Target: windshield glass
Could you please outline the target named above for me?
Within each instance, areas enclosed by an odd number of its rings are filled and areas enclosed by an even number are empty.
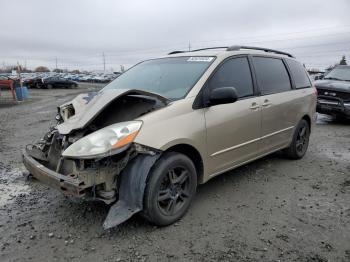
[[[106,86],[103,90],[110,89],[137,89],[155,93],[172,100],[181,99],[186,95],[199,79],[205,71],[214,60],[214,57],[183,57],[165,58],[146,61],[138,64],[121,75],[112,82]]]
[[[336,67],[330,72],[326,75],[324,79],[332,79],[337,80],[350,81],[350,67]]]

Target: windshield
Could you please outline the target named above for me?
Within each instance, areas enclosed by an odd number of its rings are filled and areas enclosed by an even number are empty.
[[[175,100],[183,98],[186,95],[199,79],[205,71],[214,60],[214,57],[198,57],[183,57],[165,58],[146,61],[138,64],[121,75],[112,82],[106,86],[103,90],[110,89],[136,89],[156,93],[171,100]]]
[[[332,71],[328,73],[324,79],[330,79],[337,80],[350,81],[350,67],[337,67],[332,70]]]

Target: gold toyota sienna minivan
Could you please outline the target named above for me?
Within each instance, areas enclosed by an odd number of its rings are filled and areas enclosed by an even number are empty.
[[[62,192],[67,196],[89,200],[99,200],[112,205],[103,226],[109,228],[119,224],[138,212],[155,225],[168,225],[180,219],[187,211],[194,197],[197,186],[222,173],[281,149],[290,159],[301,159],[306,152],[316,115],[315,111],[317,94],[304,67],[289,54],[271,49],[242,46],[197,49],[190,52],[175,51],[162,58],[144,61],[132,67],[100,91],[79,95],[73,100],[58,107],[56,122],[40,141],[26,146],[23,152],[23,161],[30,174],[43,183]]]

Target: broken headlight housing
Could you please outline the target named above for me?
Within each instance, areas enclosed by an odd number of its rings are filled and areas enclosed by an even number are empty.
[[[123,148],[128,145],[132,143],[137,135],[142,125],[142,121],[129,121],[127,122],[123,122],[111,125],[94,132],[80,139],[68,147],[62,154],[64,157],[75,158],[83,158],[88,159],[108,156],[119,152]]]

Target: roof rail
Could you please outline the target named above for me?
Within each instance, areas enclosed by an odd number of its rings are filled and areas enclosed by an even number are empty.
[[[197,49],[189,51],[173,51],[167,54],[169,55],[181,53],[190,52],[194,52],[206,50],[217,49],[226,49],[226,51],[238,51],[242,49],[257,50],[263,51],[266,52],[280,54],[288,56],[293,58],[295,57],[290,54],[285,52],[272,49],[265,48],[259,47],[245,46],[233,45],[235,46],[225,47],[212,47]]]
[[[167,54],[169,55],[181,53],[184,53],[186,51],[173,51]]]
[[[230,47],[225,46],[227,47],[213,47],[203,48],[199,49],[191,50],[191,52],[201,51],[205,50],[218,49],[226,49]]]
[[[227,46],[223,47],[211,47],[198,49],[187,51],[173,51],[167,54],[169,55],[181,53],[190,52],[194,52],[206,50],[215,49],[227,49],[228,47]]]
[[[228,51],[237,51],[242,49],[257,50],[273,53],[285,55],[290,57],[294,58],[294,56],[286,52],[276,50],[272,49],[258,47],[246,46],[242,46],[234,45],[236,46],[231,46],[226,49]]]

